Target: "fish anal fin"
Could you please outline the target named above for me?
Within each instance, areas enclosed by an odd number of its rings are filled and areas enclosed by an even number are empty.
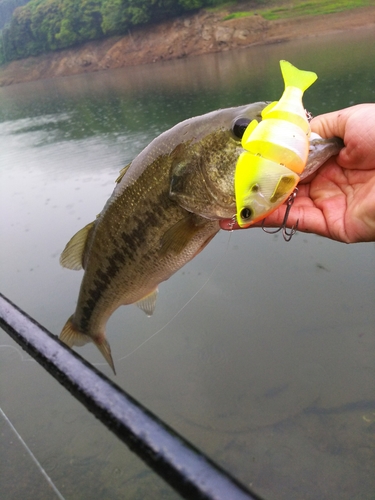
[[[160,257],[164,257],[170,253],[177,255],[181,253],[195,235],[201,228],[195,221],[193,215],[189,215],[176,223],[168,230],[166,232],[161,239]]]
[[[88,224],[83,228],[76,233],[69,241],[65,247],[60,257],[60,263],[62,266],[72,270],[77,270],[82,269],[83,265],[84,253],[86,244],[89,234],[93,227],[95,223],[95,221]]]
[[[115,182],[118,184],[122,179],[127,171],[131,164],[130,162],[129,164],[124,167],[120,170],[119,174]]]
[[[290,86],[299,88],[303,92],[308,88],[315,82],[318,77],[315,73],[310,71],[300,70],[287,61],[281,59],[280,66],[284,81],[286,87]]]
[[[142,311],[146,313],[147,316],[152,316],[153,313],[155,309],[157,297],[158,295],[158,288],[156,287],[152,292],[148,294],[140,300],[136,302],[137,307],[139,307]]]

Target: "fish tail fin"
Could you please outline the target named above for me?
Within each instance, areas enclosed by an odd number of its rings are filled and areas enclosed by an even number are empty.
[[[66,323],[63,328],[59,336],[60,340],[70,347],[77,346],[82,346],[86,344],[91,341],[91,338],[87,335],[79,331],[74,324],[73,320],[73,316],[71,316]]]
[[[291,86],[299,88],[303,92],[308,88],[316,81],[317,77],[316,73],[309,71],[301,70],[292,65],[290,62],[283,60],[280,61],[280,66],[283,78],[285,83],[285,87]]]
[[[90,336],[79,331],[77,327],[74,324],[73,320],[73,316],[71,316],[66,323],[63,328],[59,336],[60,340],[70,347],[77,346],[82,346],[86,344],[91,341],[95,344],[115,374],[116,373],[109,343],[108,342],[105,337],[105,334],[100,335],[99,338],[93,338]]]
[[[113,372],[116,376],[116,372],[112,356],[111,351],[110,345],[106,339],[104,335],[101,339],[97,340],[98,339],[93,339],[94,343],[101,353],[113,371]]]

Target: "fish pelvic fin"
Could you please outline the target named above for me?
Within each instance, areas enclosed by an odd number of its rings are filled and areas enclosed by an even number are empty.
[[[59,336],[60,340],[70,347],[77,346],[82,346],[92,341],[96,346],[99,350],[115,374],[116,375],[113,359],[111,353],[111,349],[109,344],[105,337],[105,334],[100,335],[97,339],[90,336],[79,331],[77,327],[74,324],[73,320],[73,316],[71,316],[66,323],[63,328]]]
[[[76,233],[69,241],[65,247],[60,257],[60,264],[64,267],[74,270],[79,270],[83,268],[84,258],[86,243],[88,239],[90,233],[95,223],[95,221],[88,224],[83,228]]]
[[[137,300],[136,304],[149,318],[152,315],[155,309],[157,296],[158,294],[158,288],[157,286],[154,290],[138,301]]]
[[[285,85],[285,87],[297,87],[303,92],[308,88],[316,81],[317,77],[316,73],[299,69],[294,66],[289,62],[284,60],[280,60],[280,66]]]

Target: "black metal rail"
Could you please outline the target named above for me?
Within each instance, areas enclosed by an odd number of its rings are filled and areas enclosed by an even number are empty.
[[[108,428],[184,498],[195,500],[261,500],[260,497],[251,492],[237,480],[201,452],[87,362],[76,353],[68,348],[55,336],[0,294],[0,326],[27,352],[39,363]]]

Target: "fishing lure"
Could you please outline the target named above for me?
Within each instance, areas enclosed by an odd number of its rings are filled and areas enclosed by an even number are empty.
[[[235,191],[237,216],[237,221],[240,227],[245,228],[264,218],[275,210],[287,200],[293,202],[294,198],[293,193],[307,162],[309,149],[310,126],[302,101],[303,92],[312,85],[318,77],[315,73],[298,69],[285,60],[280,60],[280,66],[285,85],[284,93],[279,101],[273,102],[263,109],[261,122],[251,121],[244,132],[241,143],[245,150],[238,159],[235,172]]]

